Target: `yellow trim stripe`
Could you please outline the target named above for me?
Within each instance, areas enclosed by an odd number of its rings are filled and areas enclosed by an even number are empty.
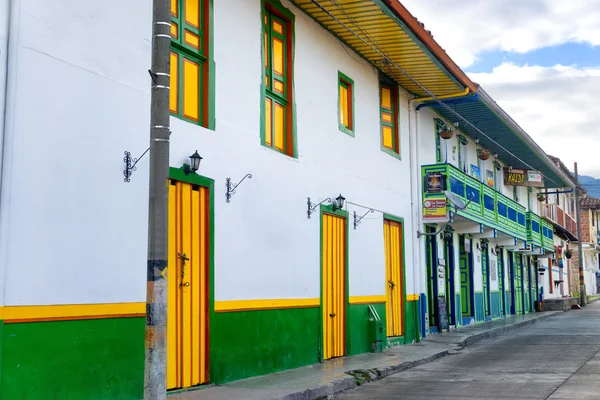
[[[350,304],[366,304],[381,303],[385,303],[386,301],[386,296],[384,295],[374,295],[370,296],[350,296],[349,300]]]
[[[225,312],[235,311],[256,310],[273,309],[294,308],[317,307],[320,305],[320,298],[308,298],[306,299],[275,299],[253,300],[239,300],[219,301],[215,301],[215,312]]]
[[[120,317],[141,317],[145,315],[145,302],[136,302],[134,303],[73,304],[67,305],[6,306],[0,308],[0,319],[7,323],[13,322],[76,319],[86,319]],[[305,299],[279,299],[215,301],[215,312],[222,312],[295,308],[320,307],[320,298],[307,298]],[[386,295],[372,295],[370,296],[350,296],[350,304],[363,304],[386,303]],[[419,295],[415,294],[406,296],[407,301],[419,301]]]
[[[4,322],[12,322],[40,320],[81,319],[118,317],[129,316],[144,316],[145,312],[146,304],[142,302],[137,303],[124,303],[90,304],[56,305],[18,306],[8,306],[0,307],[0,320],[4,320]]]

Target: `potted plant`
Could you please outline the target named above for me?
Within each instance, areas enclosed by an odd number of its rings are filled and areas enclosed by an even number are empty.
[[[490,154],[489,150],[483,149],[477,149],[477,152],[479,159],[483,160],[487,160],[490,156]]]
[[[546,196],[542,193],[538,193],[537,196],[538,201],[541,202],[542,202],[546,200]]]
[[[450,139],[453,137],[454,133],[451,128],[446,127],[442,127],[440,133],[439,133],[441,138],[444,139]]]
[[[573,251],[571,249],[567,249],[564,254],[567,259],[571,259],[573,254]]]

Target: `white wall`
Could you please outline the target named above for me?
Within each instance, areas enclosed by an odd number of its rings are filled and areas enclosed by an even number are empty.
[[[87,0],[60,7],[54,2],[23,0],[18,66],[18,85],[12,153],[15,175],[11,180],[9,221],[8,261],[5,301],[6,305],[123,302],[139,302],[145,300],[146,268],[148,156],[141,160],[128,185],[123,182],[123,151],[130,150],[135,158],[147,148],[149,126],[150,0],[92,2]],[[214,31],[216,74],[216,132],[171,117],[171,166],[178,167],[197,149],[204,159],[199,173],[215,180],[215,300],[320,297],[320,227],[318,213],[309,220],[306,216],[307,196],[316,202],[342,193],[349,201],[405,218],[406,293],[414,293],[409,179],[408,96],[400,93],[400,135],[401,161],[380,150],[378,72],[287,1],[282,2],[295,13],[295,95],[297,123],[298,160],[260,146],[261,21],[259,0],[220,0],[214,4]],[[350,295],[385,294],[382,212],[367,215],[356,231],[351,228],[353,206],[349,205]],[[355,81],[355,138],[337,130],[337,77],[340,70]],[[236,182],[248,172],[254,176],[239,187],[230,204],[225,204],[224,187],[227,176]],[[367,209],[355,208],[360,215]]]

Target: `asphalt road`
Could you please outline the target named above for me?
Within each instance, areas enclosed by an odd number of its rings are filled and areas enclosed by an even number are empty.
[[[363,399],[375,400],[392,399],[503,399],[593,399],[600,400],[600,302],[595,302],[580,310],[573,310],[492,339],[486,340],[441,359],[360,387],[335,397],[340,400]]]

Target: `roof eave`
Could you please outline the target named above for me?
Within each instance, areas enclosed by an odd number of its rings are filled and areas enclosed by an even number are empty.
[[[472,81],[449,56],[427,31],[423,26],[398,0],[382,0],[396,16],[402,20],[406,25],[415,35],[438,59],[444,66],[456,79],[473,93],[478,92],[479,85]]]
[[[537,143],[492,99],[481,86],[478,91],[480,98],[488,108],[498,115],[511,129],[515,135],[524,141],[535,151],[539,154],[544,163],[556,173],[562,179],[565,186],[560,187],[568,187],[575,188],[576,184],[573,178],[562,171]]]

